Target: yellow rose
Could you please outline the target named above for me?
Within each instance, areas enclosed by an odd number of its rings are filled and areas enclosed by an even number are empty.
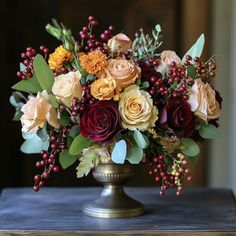
[[[215,92],[212,88],[208,83],[204,83],[201,79],[196,79],[195,82],[191,88],[191,91],[190,91],[188,103],[190,104],[192,110],[196,116],[203,120],[207,123],[209,120],[218,118],[220,114],[220,106],[217,100],[216,101],[216,96]]]
[[[122,33],[120,33],[114,36],[110,39],[108,41],[108,46],[112,52],[124,52],[130,49],[131,49],[132,45],[132,42],[129,37],[128,37],[124,34]]]
[[[175,62],[177,66],[180,66],[181,64],[181,60],[174,51],[168,50],[166,50],[161,53],[161,61],[159,66],[157,70],[159,70],[157,71],[163,74],[167,72],[168,68],[168,66],[172,63],[170,62]]]
[[[123,127],[132,130],[138,129],[142,131],[147,130],[147,129],[155,126],[155,122],[157,121],[158,117],[158,112],[157,108],[153,105],[153,101],[149,93],[140,89],[138,85],[132,85],[127,88],[123,92],[120,97],[119,106],[120,114],[122,122]]]
[[[106,78],[101,78],[95,81],[91,84],[91,92],[92,96],[99,100],[109,100],[113,98],[116,100],[117,100],[116,86],[116,82],[113,78],[105,77]]]
[[[123,89],[136,82],[136,80],[140,78],[141,74],[141,70],[138,66],[137,67],[133,61],[124,59],[122,58],[115,58],[117,59],[112,59],[108,60],[105,68],[104,69],[106,76],[114,78],[116,80],[117,86],[118,86],[122,89]],[[102,76],[104,76],[103,73]]]
[[[83,91],[82,86],[80,83],[80,81],[81,75],[79,71],[75,71],[77,72],[70,72],[66,74],[62,74],[56,77],[53,85],[52,90],[53,93],[59,101],[67,107],[70,107],[71,103],[71,100],[75,97],[79,99],[82,97]]]
[[[23,106],[21,110],[23,114],[21,118],[22,128],[22,132],[32,133],[36,133],[39,127],[43,128],[45,122],[47,121],[51,126],[55,128],[59,128],[60,126],[58,119],[56,110],[55,109],[50,102],[49,97],[46,91],[45,90],[40,93],[38,93],[36,97],[31,96],[28,102]]]

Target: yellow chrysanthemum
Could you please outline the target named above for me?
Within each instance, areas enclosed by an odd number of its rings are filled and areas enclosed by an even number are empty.
[[[108,57],[99,50],[96,50],[91,52],[87,55],[83,55],[79,57],[79,58],[81,65],[88,73],[96,75],[97,74],[103,70],[106,64],[107,58]]]
[[[49,67],[53,70],[58,72],[60,71],[62,67],[64,62],[67,61],[71,61],[73,57],[72,58],[72,53],[68,51],[61,45],[55,49],[54,53],[50,54],[48,59]]]

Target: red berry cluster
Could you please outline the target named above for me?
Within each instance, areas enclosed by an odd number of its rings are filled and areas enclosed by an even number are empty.
[[[23,60],[22,64],[26,67],[25,68],[22,72],[20,69],[17,73],[17,77],[23,80],[26,80],[28,78],[32,78],[34,73],[33,64],[34,58],[37,53],[36,49],[35,49],[31,47],[27,47],[26,51],[21,53],[21,57]],[[49,49],[42,45],[41,47],[40,45],[40,51],[46,56],[48,55]]]
[[[185,176],[190,173],[190,169],[186,168],[187,162],[183,154],[179,153],[178,156],[178,160],[174,160],[174,161],[173,165],[165,162],[164,159],[163,155],[154,156],[152,160],[151,166],[151,170],[149,171],[149,175],[155,175],[155,181],[161,183],[161,186],[160,195],[163,196],[165,192],[168,188],[175,187],[176,185],[177,189],[176,195],[178,196],[181,194],[182,188],[182,181]],[[191,176],[187,176],[187,180],[189,181],[193,178]]]
[[[78,114],[83,112],[85,108],[86,107],[90,105],[94,104],[95,100],[95,98],[93,98],[90,92],[90,84],[86,84],[88,85],[83,85],[83,95],[80,101],[76,98],[75,97],[72,101],[71,107],[72,111],[72,116],[76,117]]]
[[[36,167],[39,168],[43,168],[42,174],[38,174],[34,176],[34,179],[35,183],[33,188],[35,192],[39,191],[40,187],[43,187],[45,184],[45,180],[49,179],[51,172],[55,173],[59,173],[60,169],[59,165],[56,165],[56,162],[61,151],[67,148],[66,141],[65,137],[69,134],[70,130],[70,128],[64,128],[59,134],[55,134],[50,137],[50,144],[51,142],[50,149],[52,151],[41,150],[40,155],[42,159],[41,161],[36,162]]]
[[[93,27],[98,25],[98,21],[96,20],[94,16],[89,16],[88,19],[88,25],[83,27],[79,34],[82,40],[82,46],[84,51],[86,52],[90,52],[95,50],[99,50],[103,52],[104,53],[106,53],[106,51],[103,46],[103,43],[106,42],[111,37],[114,30],[114,28],[113,26],[109,26],[100,36],[100,38],[102,41],[96,39],[95,35],[92,33]]]

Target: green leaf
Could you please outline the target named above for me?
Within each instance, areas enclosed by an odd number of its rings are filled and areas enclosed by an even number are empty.
[[[202,33],[195,43],[186,53],[182,59],[182,62],[183,64],[186,59],[186,56],[189,55],[193,58],[196,57],[200,57],[202,53],[205,41],[204,33],[203,35]]]
[[[149,88],[150,85],[148,81],[144,81],[142,84],[141,82],[140,89],[144,89]]]
[[[77,156],[70,155],[68,151],[67,150],[63,150],[60,154],[59,157],[59,161],[63,169],[65,169],[69,167],[76,162],[77,158]]]
[[[9,101],[12,106],[13,106],[18,110],[20,110],[24,104],[22,101],[22,99],[25,103],[26,99],[23,94],[17,91],[18,92],[13,92],[11,96],[10,97]]]
[[[49,97],[50,101],[54,108],[58,108],[59,106],[59,105],[55,96],[56,95],[50,94],[49,93]]]
[[[42,89],[36,77],[36,76],[31,77],[33,78],[29,78],[25,80],[22,80],[17,83],[11,87],[12,89],[25,92],[32,93],[36,93],[42,91]]]
[[[148,141],[147,143],[147,138],[145,138],[143,134],[138,130],[136,130],[133,132],[133,136],[136,143],[140,148],[144,149],[148,147],[149,143]]]
[[[20,63],[20,71],[22,71],[23,72],[26,68],[26,66],[22,63]]]
[[[187,73],[191,78],[195,78],[197,73],[196,70],[196,69],[193,64],[192,64],[188,66],[187,69]]]
[[[61,125],[64,126],[68,126],[70,123],[70,115],[65,108],[60,114],[60,120],[59,120]]]
[[[200,153],[200,149],[197,143],[193,140],[189,138],[183,138],[179,141],[181,141],[181,145],[180,148],[184,155],[185,153],[185,155],[190,157],[194,157],[196,156]]]
[[[69,152],[72,155],[79,155],[82,151],[85,148],[89,147],[94,143],[90,140],[85,138],[81,135],[78,135],[73,141],[70,147]]]
[[[71,145],[74,139],[70,136],[67,136],[67,147],[69,148]]]
[[[132,164],[139,164],[143,157],[143,149],[136,145],[132,145],[132,146],[128,148],[127,156],[126,159]]]
[[[43,141],[35,134],[33,135],[32,135],[30,139],[25,140],[23,144],[21,145],[20,149],[23,153],[30,154],[35,154],[40,153],[41,150],[48,150],[49,146],[49,139],[45,140],[47,141]]]
[[[49,67],[47,63],[41,54],[37,54],[35,58],[33,63],[36,76],[41,87],[43,89],[47,90],[48,93],[51,93],[51,89],[53,85],[54,81],[54,76],[53,72]]]
[[[218,131],[216,127],[212,124],[201,124],[199,130],[199,135],[203,138],[208,139],[212,139],[217,138],[218,134]]]
[[[90,82],[95,80],[96,78],[94,75],[90,74],[88,74],[86,78],[86,83]]]
[[[19,121],[23,114],[23,112],[19,110],[16,110],[15,115],[14,113],[13,121]]]
[[[39,129],[38,128],[37,134],[39,138],[43,141],[46,141],[48,137],[46,126],[45,124],[44,127]]]
[[[69,136],[73,138],[75,138],[78,134],[79,136],[79,130],[78,125],[74,125],[71,129],[69,133]]]
[[[87,176],[91,170],[93,168],[97,166],[99,162],[99,160],[96,154],[92,152],[92,153],[89,154],[82,158],[80,163],[76,169],[77,171],[77,178],[80,178],[84,176],[84,175]]]

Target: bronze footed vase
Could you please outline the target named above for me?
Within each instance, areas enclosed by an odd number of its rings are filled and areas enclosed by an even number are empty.
[[[107,218],[117,218],[132,217],[137,216],[142,214],[144,210],[144,206],[139,202],[135,200],[130,197],[124,192],[123,185],[124,184],[129,181],[133,174],[132,167],[129,163],[122,164],[108,163],[101,163],[95,168],[93,172],[93,176],[96,180],[104,185],[104,188],[100,196],[95,200],[91,202],[87,203],[83,205],[83,212],[87,215],[94,217]]]

